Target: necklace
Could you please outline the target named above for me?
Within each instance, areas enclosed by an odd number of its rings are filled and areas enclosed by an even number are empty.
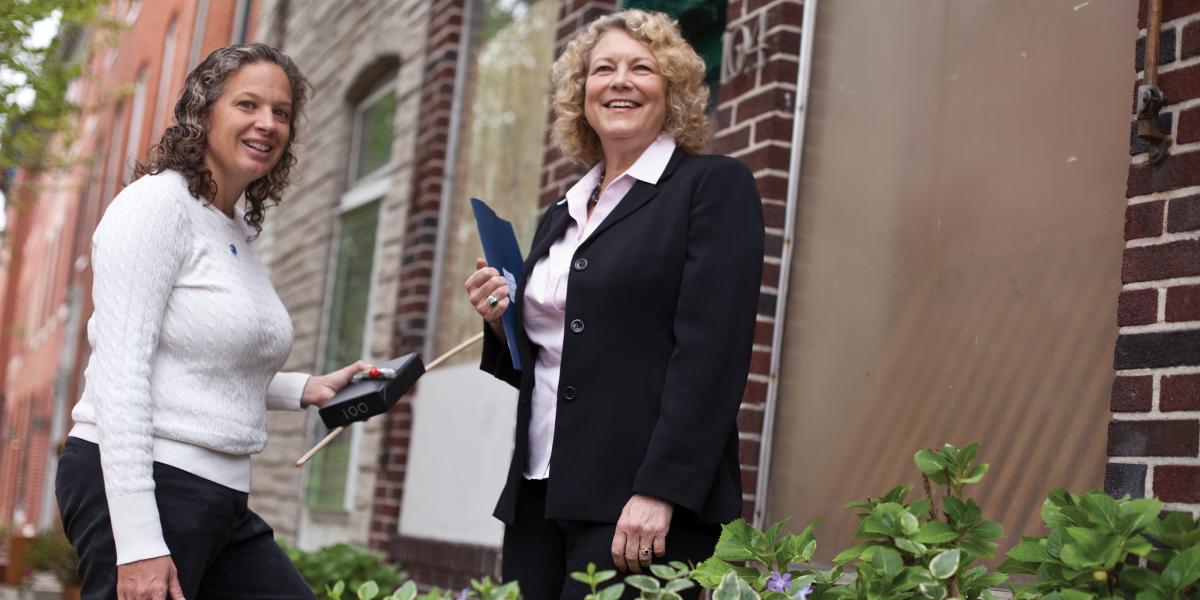
[[[603,171],[601,171],[598,182],[592,191],[588,201],[588,204],[593,206],[597,204],[601,193],[601,186],[603,182],[605,174]]]

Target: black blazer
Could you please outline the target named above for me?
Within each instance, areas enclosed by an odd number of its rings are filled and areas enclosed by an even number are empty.
[[[753,176],[744,164],[728,157],[686,154],[677,148],[656,186],[639,181],[573,255],[569,277],[556,419],[546,502],[546,518],[615,523],[633,492],[644,493],[671,502],[700,516],[705,522],[726,522],[742,514],[742,500],[736,419],[747,378],[758,306],[763,258],[763,211]],[[537,351],[521,328],[517,345],[524,371],[514,371],[507,347],[486,327],[482,369],[519,388],[515,448],[508,477],[494,514],[508,524],[514,519],[518,488],[528,459],[528,431]],[[535,264],[564,233],[570,221],[565,201],[551,205],[540,219],[516,294],[515,310],[520,324],[526,281]]]

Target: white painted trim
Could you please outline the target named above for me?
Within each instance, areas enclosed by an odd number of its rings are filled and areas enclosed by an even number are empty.
[[[806,0],[804,4],[799,57],[793,126],[791,162],[789,167],[784,233],[779,282],[772,339],[772,355],[764,411],[763,426],[759,451],[758,473],[753,520],[755,526],[761,528],[764,524],[769,487],[774,421],[779,392],[779,376],[789,285],[789,274],[794,248],[795,225],[801,173],[815,36],[815,28],[818,0]]]
[[[464,5],[463,25],[460,31],[460,42],[455,66],[456,70],[450,113],[449,129],[446,147],[437,227],[424,341],[422,356],[433,358],[435,349],[445,264],[445,251],[457,176],[460,129],[463,123],[463,113],[466,109],[462,101],[466,94],[466,74],[470,67],[469,62],[474,53],[474,35],[477,0],[468,0]]]

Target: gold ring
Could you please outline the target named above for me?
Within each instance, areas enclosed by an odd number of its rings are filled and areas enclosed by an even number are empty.
[[[646,556],[650,555],[652,551],[651,548],[647,547],[643,547],[641,548],[640,549],[640,554],[644,556]]]

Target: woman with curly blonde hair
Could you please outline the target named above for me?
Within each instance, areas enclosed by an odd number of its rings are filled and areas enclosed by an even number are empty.
[[[358,370],[370,367],[361,361],[324,376],[278,372],[289,354],[293,336],[291,321],[250,243],[261,229],[266,203],[279,201],[295,159],[291,151],[297,118],[306,100],[305,78],[287,56],[261,43],[218,48],[189,74],[175,109],[176,120],[137,171],[138,177],[111,202],[95,232],[92,251],[94,312],[87,326],[91,348],[83,396],[72,412],[74,423],[57,468],[56,494],[65,532],[78,553],[83,598],[159,599],[166,598],[314,598],[304,581],[273,539],[272,529],[247,506],[251,456],[266,445],[266,409],[299,409],[327,402]],[[243,196],[250,210],[237,206]]]
[[[742,511],[736,418],[748,372],[758,303],[763,254],[762,210],[754,179],[745,164],[731,158],[701,154],[709,137],[703,62],[683,38],[676,23],[661,14],[628,9],[596,20],[570,42],[554,65],[553,136],[563,154],[589,171],[541,217],[517,290],[481,259],[465,286],[470,301],[486,322],[482,369],[519,388],[517,428],[513,461],[495,515],[506,523],[502,572],[531,600],[584,597],[588,590],[566,575],[592,562],[640,573],[656,561],[701,561],[712,553],[722,523],[736,518]],[[512,304],[520,324],[515,345],[523,370],[515,370],[500,317]]]

